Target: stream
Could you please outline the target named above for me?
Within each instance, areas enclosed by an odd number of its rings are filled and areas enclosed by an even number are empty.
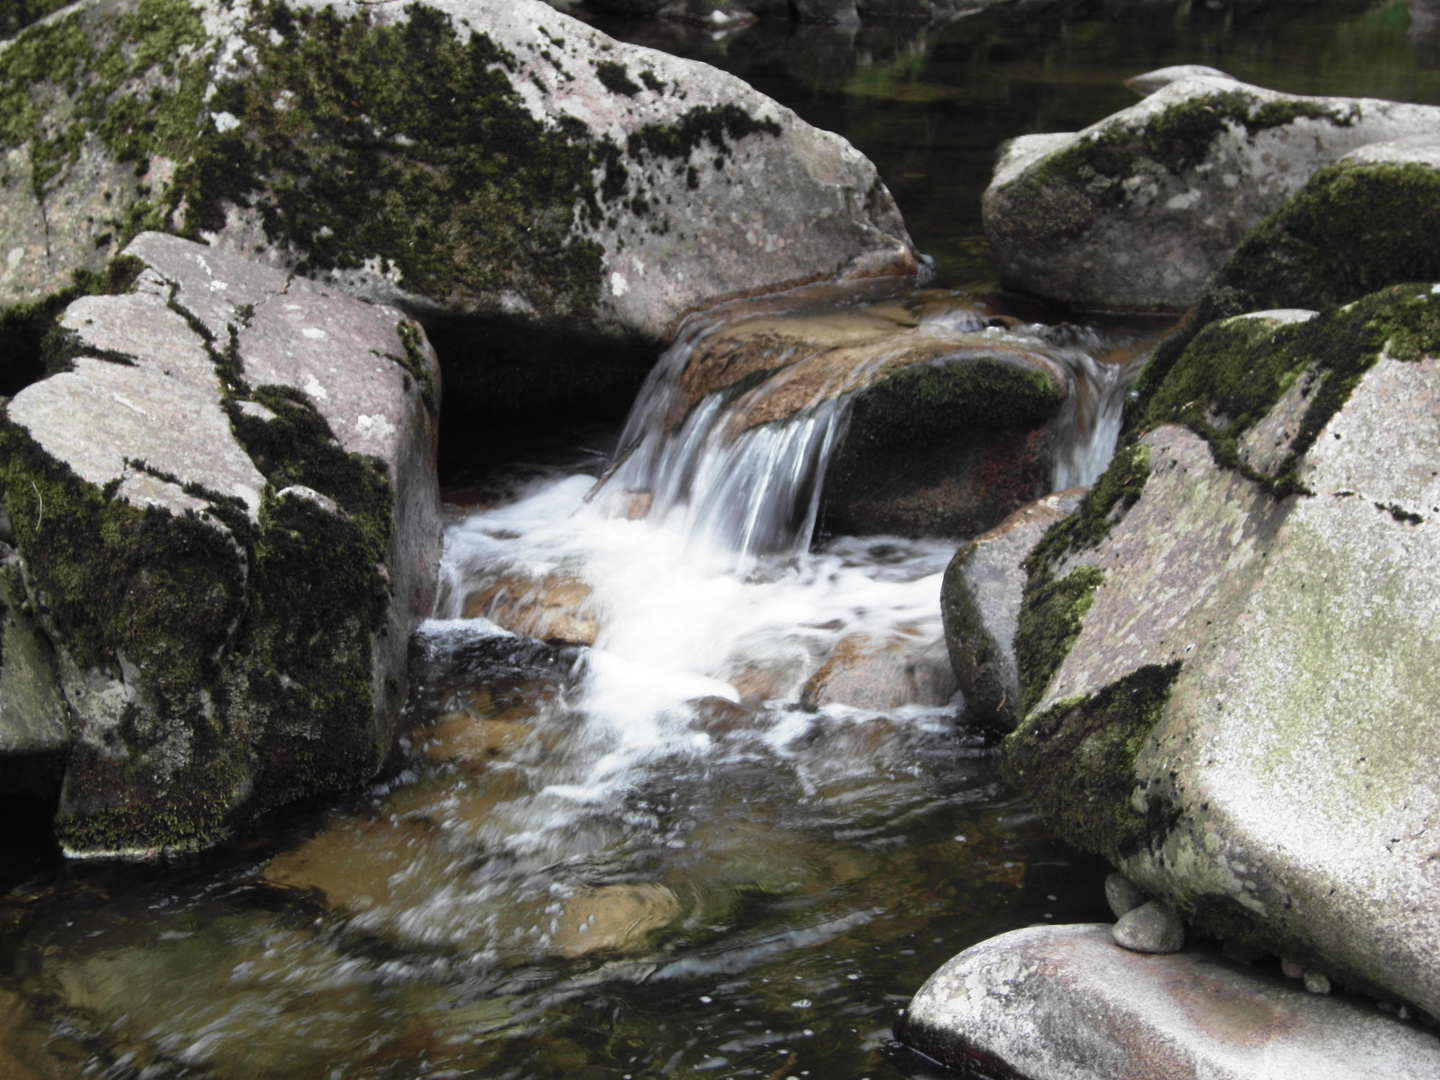
[[[896,1013],[939,964],[980,939],[1031,923],[1105,920],[1102,864],[1063,845],[997,776],[986,737],[966,720],[944,649],[936,597],[956,539],[813,537],[827,454],[845,429],[847,398],[819,400],[787,422],[729,435],[719,394],[669,426],[674,386],[694,344],[721,323],[695,318],[653,372],[624,425],[559,433],[542,455],[525,448],[448,505],[440,604],[416,635],[404,733],[392,768],[368,791],[284,810],[222,848],[166,865],[48,864],[0,901],[0,1076],[17,1080],[354,1080],[744,1077],[891,1080],[932,1074],[889,1040]],[[1223,65],[1232,52],[1273,57],[1235,74],[1287,90],[1288,43],[1309,35],[1311,55],[1333,55],[1335,34],[1364,29],[1399,98],[1440,101],[1440,84],[1383,4],[1241,19],[1225,12],[1109,17],[985,13],[914,37],[851,34],[839,67],[803,60],[805,36],[759,26],[726,39],[622,22],[605,30],[729,65],[815,122],[839,129],[880,163],[919,242],[938,262],[923,332],[975,332],[965,319],[987,268],[971,198],[988,176],[989,160],[970,164],[908,205],[906,170],[937,178],[967,151],[942,137],[952,114],[977,97],[1052,101],[1048,110],[978,111],[976,141],[1088,122],[1129,103],[1113,77],[1183,60]],[[1049,352],[1077,388],[1055,428],[1054,489],[1091,482],[1109,458],[1142,333],[1126,321],[1089,319]],[[907,702],[877,709],[841,704],[824,687],[839,676],[912,689]],[[889,112],[892,128],[929,116],[935,139],[897,155],[877,116]],[[1039,320],[994,332],[1027,345],[1052,340]],[[1366,67],[1334,65],[1329,92],[1354,93]],[[534,638],[502,629],[488,614],[536,618]]]

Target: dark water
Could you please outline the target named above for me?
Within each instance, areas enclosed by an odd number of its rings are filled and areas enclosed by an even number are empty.
[[[588,697],[576,651],[510,651],[496,642],[439,653],[410,718],[417,726],[395,775],[371,792],[279,815],[227,848],[175,866],[52,866],[0,901],[0,1077],[4,1080],[355,1080],[728,1077],[898,1080],[920,1067],[885,1046],[896,1011],[943,960],[983,937],[1035,922],[1102,919],[1101,866],[1061,845],[997,776],[984,739],[960,717],[941,710],[872,715],[779,708],[686,713],[601,785],[587,769],[615,749],[615,732],[585,725],[604,710]],[[761,24],[721,37],[653,24],[603,24],[612,34],[718,63],[858,146],[880,166],[921,249],[935,256],[943,285],[981,284],[990,276],[978,208],[998,142],[1020,133],[1076,129],[1134,101],[1122,78],[1171,63],[1205,63],[1274,89],[1440,102],[1431,43],[1414,35],[1404,5],[1311,5],[1259,9],[1008,5],[934,28],[899,24],[846,31]],[[840,547],[833,576],[904,585],[895,547]],[[47,859],[41,847],[0,851],[12,882]],[[687,733],[704,736],[704,753],[680,751]]]

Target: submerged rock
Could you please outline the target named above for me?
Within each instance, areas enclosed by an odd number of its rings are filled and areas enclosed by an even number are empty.
[[[1077,133],[1024,136],[1007,142],[983,202],[986,232],[1002,284],[1028,293],[1084,307],[1179,310],[1195,304],[1210,278],[1260,223],[1300,189],[1319,170],[1366,144],[1433,132],[1440,118],[1437,108],[1373,100],[1286,95],[1215,76],[1190,76],[1165,84],[1141,102]],[[1362,229],[1368,207],[1360,207],[1341,228]],[[1359,253],[1347,248],[1334,253],[1340,261]]]
[[[640,951],[647,947],[652,936],[676,922],[683,911],[680,902],[668,887],[657,883],[603,885],[578,894],[565,902],[560,927],[555,936],[555,950],[560,955],[572,959],[591,954]]]
[[[515,575],[503,577],[476,590],[467,597],[463,609],[463,618],[483,617],[510,631],[548,641],[576,645],[593,645],[600,631],[600,623],[587,605],[592,589],[583,582],[565,574],[554,573],[535,579]]]
[[[104,0],[30,27],[0,49],[0,80],[17,99],[0,132],[11,182],[0,200],[0,250],[12,253],[0,279],[0,305],[40,298],[68,284],[71,270],[98,270],[142,227],[173,231],[319,279],[354,295],[433,315],[502,314],[533,322],[561,318],[663,338],[682,314],[720,299],[823,279],[914,273],[917,262],[896,206],[871,164],[840,137],[812,127],[741,81],[715,68],[617,42],[535,0],[445,0],[405,6],[359,2],[221,5],[202,0]]]
[[[992,938],[953,958],[923,986],[897,1028],[902,1041],[952,1068],[1037,1080],[1114,1080],[1118,1077],[1210,1077],[1220,1080],[1302,1076],[1310,1080],[1420,1080],[1440,1072],[1440,1042],[1432,1035],[1368,1008],[1306,993],[1215,956],[1196,952],[1149,957],[1116,947],[1104,925],[1035,926]]]
[[[908,704],[927,706],[944,705],[954,697],[957,686],[941,641],[925,641],[920,635],[901,632],[880,640],[861,634],[847,636],[840,641],[825,662],[807,683],[801,695],[801,706],[816,708],[835,703],[882,712]]]
[[[1440,290],[1413,285],[1394,287],[1322,314],[1282,312],[1212,324],[1135,406],[1136,423],[1149,432],[1121,452],[1074,518],[1049,534],[1032,564],[1018,644],[1026,717],[1004,746],[1003,767],[1067,840],[1105,855],[1137,885],[1211,933],[1278,953],[1349,985],[1440,1013],[1440,931],[1433,916],[1440,872],[1429,836],[1439,809],[1440,734],[1432,704],[1440,695],[1431,658],[1440,644],[1440,616],[1433,583],[1440,571],[1440,485]]]
[[[941,610],[950,660],[966,702],[968,713],[999,732],[1013,731],[1019,714],[1021,690],[1013,646],[1027,574],[1023,565],[1047,529],[1073,512],[1086,491],[1079,488],[1052,494],[1018,510],[995,527],[959,549],[947,568],[941,592]]]
[[[432,603],[439,552],[438,504],[433,459],[437,409],[436,360],[419,328],[392,309],[363,303],[265,266],[161,234],[142,234],[126,251],[137,274],[130,292],[77,299],[63,314],[56,361],[66,369],[19,392],[0,421],[0,477],[15,535],[23,604],[49,644],[70,720],[58,831],[70,854],[92,856],[204,848],[247,815],[292,799],[353,786],[372,775],[388,750],[404,684],[408,634]],[[49,678],[45,651],[6,650],[0,686]]]

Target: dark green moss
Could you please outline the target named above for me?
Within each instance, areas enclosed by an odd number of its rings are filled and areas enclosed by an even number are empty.
[[[143,162],[156,155],[182,161],[197,136],[205,112],[202,99],[207,77],[206,37],[198,12],[183,0],[138,0],[133,10],[110,25],[81,11],[46,25],[33,26],[0,55],[0,149],[30,148],[33,194],[42,202],[76,162],[86,137],[94,132],[118,160]],[[46,122],[56,85],[69,100],[62,119]],[[145,211],[127,217],[118,240],[123,244],[133,233],[125,230],[144,223]]]
[[[1134,432],[1151,422],[1149,402],[1192,343],[1213,322],[1250,312],[1283,308],[1321,309],[1352,302],[1387,286],[1415,281],[1440,282],[1440,171],[1417,164],[1379,165],[1341,162],[1318,171],[1300,192],[1257,227],[1220,271],[1184,326],[1158,347],[1137,384],[1134,402],[1126,410],[1126,429]]]
[[[22,29],[58,10],[73,0],[0,0],[0,40],[12,37]]]
[[[1429,285],[1397,285],[1376,292],[1342,308],[1331,309],[1304,323],[1274,326],[1260,320],[1242,319],[1211,324],[1194,336],[1187,348],[1160,370],[1147,370],[1131,422],[1136,430],[1147,430],[1164,423],[1183,423],[1207,439],[1218,463],[1241,472],[1279,498],[1301,489],[1295,476],[1299,461],[1331,417],[1341,408],[1362,376],[1383,354],[1405,362],[1440,353],[1440,299]],[[1261,474],[1242,463],[1238,442],[1303,373],[1312,388],[1309,404],[1282,463],[1271,473]]]
[[[119,678],[121,654],[140,671],[140,692],[163,722],[188,714],[196,694],[216,680],[215,658],[226,643],[231,627],[243,609],[244,580],[238,554],[219,530],[191,514],[175,516],[154,507],[140,509],[106,495],[48,456],[24,430],[5,419],[0,420],[0,484],[5,492],[6,506],[33,589],[42,599],[57,637],[81,669],[96,668]]]
[[[664,93],[666,89],[666,84],[655,75],[653,71],[646,69],[640,73],[641,82],[651,91],[657,93]]]
[[[614,61],[596,61],[594,67],[599,80],[610,92],[632,97],[641,91],[641,86],[633,81],[624,65]]]
[[[1148,793],[1144,812],[1136,810],[1131,800],[1138,785],[1134,762],[1161,717],[1181,664],[1144,667],[1092,696],[1068,700],[1025,720],[1004,742],[1000,762],[1003,775],[1014,785],[1030,793],[1048,824],[1073,845],[1116,861],[1142,850],[1159,847],[1177,821],[1177,811],[1162,797]]]
[[[398,323],[396,329],[403,348],[403,356],[388,356],[401,365],[420,388],[422,402],[433,417],[439,417],[438,387],[431,371],[431,366],[421,346],[423,332],[417,324],[406,320]]]
[[[718,167],[731,153],[731,143],[752,134],[764,134],[779,138],[781,129],[778,123],[768,118],[756,118],[735,104],[691,108],[672,124],[646,126],[631,134],[627,140],[627,151],[632,160],[643,161],[646,157],[687,162],[692,152],[708,146],[718,154],[715,160]]]
[[[1053,415],[1065,399],[1065,390],[1044,373],[1002,359],[968,358],[959,361],[942,357],[937,360],[900,367],[856,395],[850,420],[851,438],[867,445],[910,441],[981,428],[988,429],[1038,425]]]
[[[1050,680],[1080,634],[1085,616],[1104,577],[1100,569],[1082,565],[1066,576],[1057,578],[1045,573],[1034,577],[1027,584],[1014,642],[1017,666],[1022,678],[1022,695],[1019,714],[1028,713],[1041,699]]]
[[[1140,496],[1150,475],[1150,448],[1138,444],[1119,448],[1110,465],[1087,494],[1073,514],[1050,527],[1023,564],[1028,574],[1015,639],[1016,660],[1022,693],[1019,715],[1023,716],[1040,701],[1049,682],[1074,643],[1103,575],[1094,567],[1083,566],[1058,579],[1055,573],[1072,554],[1097,547]]]
[[[261,8],[249,31],[255,62],[220,87],[209,108],[230,113],[239,123],[223,134],[212,131],[178,173],[175,200],[185,199],[188,230],[215,229],[222,223],[227,202],[254,208],[274,242],[292,241],[306,254],[298,273],[357,268],[374,256],[399,271],[405,289],[439,299],[463,299],[512,291],[523,295],[545,315],[587,314],[600,299],[601,247],[573,236],[577,208],[592,221],[602,216],[592,174],[605,165],[605,146],[575,125],[548,126],[533,118],[509,80],[515,59],[484,33],[458,32],[447,15],[417,3],[407,7],[405,22],[381,24],[365,12],[343,19],[331,9],[293,11],[280,2]]]

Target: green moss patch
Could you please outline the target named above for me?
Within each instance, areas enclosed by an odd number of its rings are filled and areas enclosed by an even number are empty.
[[[1073,514],[1050,527],[1023,564],[1028,573],[1015,639],[1016,662],[1022,691],[1019,716],[1029,712],[1040,701],[1049,682],[1075,642],[1104,574],[1095,567],[1083,566],[1058,579],[1055,571],[1071,554],[1097,547],[1143,492],[1150,473],[1150,448],[1138,444],[1120,448],[1104,474],[1100,477]]]
[[[357,268],[374,256],[399,272],[405,289],[442,300],[517,291],[547,314],[587,314],[600,298],[601,248],[574,235],[577,224],[602,218],[593,175],[606,161],[605,147],[584,135],[584,125],[549,126],[531,116],[510,80],[516,59],[484,33],[458,31],[447,15],[419,4],[409,5],[405,22],[381,25],[366,12],[342,19],[332,9],[293,10],[277,2],[260,8],[247,29],[254,62],[220,87],[208,108],[233,117],[224,132],[212,131],[177,175],[177,195],[186,199],[190,232],[222,226],[226,202],[251,207],[262,216],[268,236],[302,254],[297,273]]]
[[[208,76],[207,39],[198,12],[183,0],[138,0],[132,11],[110,22],[101,11],[83,10],[44,25],[32,26],[0,54],[0,149],[30,148],[33,194],[42,204],[79,159],[81,146],[94,133],[117,160],[144,163],[154,154],[183,161],[196,138],[204,111],[203,95]],[[124,220],[111,223],[122,229],[120,243],[157,220],[158,207],[144,198],[125,193],[116,203],[128,207]],[[55,89],[65,97],[64,108],[55,108]]]
[[[1005,740],[1001,758],[1002,773],[1014,785],[1030,792],[1047,823],[1074,845],[1117,861],[1144,849],[1158,849],[1177,820],[1177,812],[1163,797],[1148,795],[1143,813],[1131,802],[1138,783],[1134,763],[1161,716],[1180,667],[1178,662],[1163,666],[1149,665],[1091,696],[1066,700],[1025,721]]]
[[[856,395],[850,422],[850,438],[860,445],[903,443],[982,428],[1027,427],[1042,423],[1056,412],[1065,400],[1065,389],[1045,373],[1008,361],[982,358],[958,362],[942,359],[899,367]]]
[[[1163,369],[1147,370],[1132,421],[1137,430],[1148,430],[1165,423],[1183,423],[1207,439],[1218,464],[1240,471],[1278,498],[1302,490],[1295,476],[1299,461],[1363,376],[1382,354],[1406,362],[1440,354],[1440,297],[1427,285],[1396,285],[1371,294],[1343,308],[1331,309],[1305,323],[1274,325],[1258,319],[1237,319],[1208,325]],[[1262,475],[1246,467],[1239,456],[1239,441],[1307,368],[1315,388],[1286,458],[1272,474]]]
[[[1418,164],[1368,164],[1341,162],[1318,171],[1301,191],[1258,226],[1219,272],[1185,325],[1158,347],[1136,386],[1135,399],[1126,412],[1126,430],[1135,432],[1154,422],[1150,401],[1197,337],[1214,322],[1251,312],[1284,308],[1322,309],[1352,302],[1392,284],[1440,281],[1440,171]]]

